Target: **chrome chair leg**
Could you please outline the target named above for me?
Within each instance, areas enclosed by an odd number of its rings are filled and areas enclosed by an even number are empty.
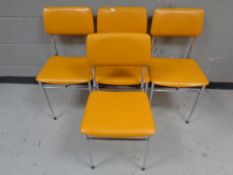
[[[196,106],[201,94],[205,89],[205,87],[202,87],[202,88],[198,93],[195,100],[191,110],[188,117],[185,122],[187,123],[185,124],[189,124],[191,118],[196,107]]]
[[[145,91],[147,94],[149,83],[146,83],[145,86]]]
[[[144,157],[143,164],[141,169],[143,170],[141,171],[145,171],[146,167],[146,163],[148,156],[151,143],[151,139],[152,138],[148,137],[146,145],[145,153],[143,154],[145,154]]]
[[[151,86],[150,97],[150,103],[152,100],[153,95],[154,91],[153,93],[154,89],[154,84],[152,82]]]
[[[42,83],[40,81],[39,83],[41,87],[43,92],[48,104],[51,114],[54,120],[57,120],[57,117],[56,117],[53,109],[50,101],[47,93],[45,88],[44,88]]]
[[[96,82],[96,89],[99,90],[99,83]]]
[[[88,85],[88,87],[90,94],[92,90],[91,82],[89,80]]]
[[[92,153],[91,148],[90,140],[88,136],[85,138],[87,139],[88,149],[88,154],[91,166],[91,169],[94,169],[95,167],[93,161]]]

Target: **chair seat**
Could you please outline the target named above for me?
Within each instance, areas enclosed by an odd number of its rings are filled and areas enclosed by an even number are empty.
[[[199,66],[194,59],[179,59],[159,58],[153,58],[151,63],[150,70],[151,82],[154,84],[162,86],[173,87],[199,87],[208,85],[209,82],[205,75]]]
[[[48,61],[38,74],[36,78],[36,80],[43,83],[54,84],[77,84],[86,83],[92,80],[91,69],[88,65],[86,61],[86,58],[68,57],[58,56],[53,56],[48,59]]]
[[[90,94],[84,113],[81,125],[81,133],[91,136],[99,137],[112,138],[120,138],[143,137],[148,136],[154,134],[155,130],[154,122],[152,113],[149,101],[147,96],[145,92],[111,92],[95,91]]]
[[[142,70],[142,68],[140,67],[100,67],[96,68],[96,79],[97,83],[111,85],[136,85],[141,84]],[[145,69],[144,79],[144,83],[146,83],[150,82],[150,78],[148,69]]]

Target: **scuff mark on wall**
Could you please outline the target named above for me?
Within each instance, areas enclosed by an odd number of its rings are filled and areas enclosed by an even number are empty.
[[[158,4],[159,2],[163,8],[164,7],[171,8],[176,6],[169,0],[158,0]]]

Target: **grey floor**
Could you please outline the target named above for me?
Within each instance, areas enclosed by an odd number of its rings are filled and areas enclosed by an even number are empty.
[[[94,160],[97,165],[96,170],[91,170],[86,152],[86,146],[85,137],[80,134],[79,129],[80,121],[88,93],[86,91],[74,90],[50,90],[49,94],[52,99],[56,113],[60,115],[59,120],[55,121],[50,118],[48,109],[43,96],[39,87],[35,85],[28,85],[0,84],[0,175],[65,175],[82,174],[117,175],[121,174],[130,175],[142,174],[173,175],[229,175],[233,173],[233,91],[227,91],[213,90],[204,93],[201,98],[190,124],[186,125],[183,120],[187,114],[194,99],[194,94],[178,94],[170,93],[156,94],[152,104],[158,132],[153,138],[148,164],[148,169],[143,173],[139,168],[142,161],[142,152],[145,145],[143,142],[121,142],[93,141],[94,152]]]

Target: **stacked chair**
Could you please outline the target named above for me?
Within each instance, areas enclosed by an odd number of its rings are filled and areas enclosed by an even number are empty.
[[[56,121],[57,117],[55,114],[46,90],[46,89],[57,88],[65,88],[75,86],[78,88],[82,88],[91,90],[91,82],[92,78],[91,69],[87,63],[85,57],[79,57],[59,56],[58,49],[55,40],[54,35],[72,35],[70,36],[79,35],[86,35],[94,32],[93,16],[90,8],[86,7],[47,7],[49,8],[44,8],[43,13],[45,31],[49,34],[51,34],[51,39],[55,52],[55,56],[50,57],[37,76],[36,79],[39,83],[45,95],[52,116]]]
[[[190,56],[193,46],[196,37],[200,35],[202,30],[203,23],[204,17],[204,9],[177,8],[173,9],[169,8],[165,9],[156,9],[154,12],[151,30],[151,34],[153,37],[153,45],[155,42],[154,37],[192,37],[192,41],[189,49],[187,55],[187,59],[181,58],[177,59],[161,58],[153,57],[150,67],[150,75],[152,86],[151,84],[150,100],[152,100],[154,90],[155,91],[163,92],[166,91],[193,91],[198,93],[193,106],[189,115],[187,119],[186,118],[186,123],[189,123],[189,121],[195,108],[201,93],[209,83],[205,75],[195,60],[190,58]],[[155,85],[159,86],[170,87],[161,89],[155,87]],[[196,88],[196,87],[200,89],[189,89],[192,88]]]
[[[154,134],[155,130],[154,122],[151,108],[147,94],[143,91],[126,91],[122,92],[116,91],[106,91],[94,90],[90,95],[86,106],[81,124],[81,133],[86,134],[89,148],[89,154],[91,165],[91,169],[95,167],[93,162],[90,145],[90,139],[119,140],[129,140],[133,141],[138,140],[138,141],[145,140],[147,141],[145,156],[141,170],[145,170],[147,156],[149,151],[150,141],[150,136]],[[151,40],[149,34],[117,33],[107,33],[103,34],[92,34],[87,37],[87,60],[90,65],[97,68],[101,66],[107,67],[130,66],[144,67],[149,66],[151,58]],[[93,79],[95,82],[95,73],[93,73]],[[144,81],[141,81],[143,87]],[[141,76],[143,80],[143,74]]]
[[[37,76],[37,80],[42,88],[47,100],[51,112],[54,119],[57,118],[54,112],[45,89],[51,88],[76,86],[80,88],[89,89],[90,93],[83,115],[80,127],[80,132],[86,136],[87,140],[89,157],[92,169],[96,168],[92,158],[91,140],[116,140],[147,141],[142,167],[145,171],[147,158],[152,135],[156,132],[155,122],[154,121],[150,103],[152,99],[154,91],[194,91],[198,93],[195,102],[189,115],[186,121],[188,123],[194,110],[200,95],[208,84],[208,80],[194,59],[190,58],[195,38],[201,34],[204,16],[204,11],[201,9],[181,8],[157,9],[154,12],[151,29],[151,36],[147,34],[147,10],[143,7],[115,7],[111,8],[107,7],[99,8],[97,15],[97,33],[94,33],[93,16],[90,8],[86,7],[49,7],[44,9],[43,15],[44,19],[44,24],[46,32],[52,35],[52,41],[55,51],[55,56],[50,57],[45,65]],[[152,51],[157,37],[193,37],[188,51],[187,58],[176,58],[176,59],[152,57]],[[87,35],[86,48],[86,57],[72,57],[58,56],[58,51],[53,34],[66,35]],[[141,88],[135,89],[128,89],[123,91],[116,88],[110,90],[106,88],[102,89],[99,85],[104,86],[122,87],[136,85]],[[151,81],[150,100],[147,95],[148,86]]]
[[[119,33],[123,32],[128,33],[147,33],[147,12],[146,8],[142,7],[114,7],[110,8],[108,7],[98,9],[97,18],[97,33],[111,33],[115,32]],[[141,76],[143,70],[144,78],[143,80],[146,87],[140,87],[146,90],[150,81],[150,79],[148,67],[144,67],[142,71],[141,67],[133,66],[128,67],[124,65],[117,67],[98,67],[96,70],[96,77],[97,87],[99,83],[100,84],[117,86],[121,86],[140,85],[141,83]]]

